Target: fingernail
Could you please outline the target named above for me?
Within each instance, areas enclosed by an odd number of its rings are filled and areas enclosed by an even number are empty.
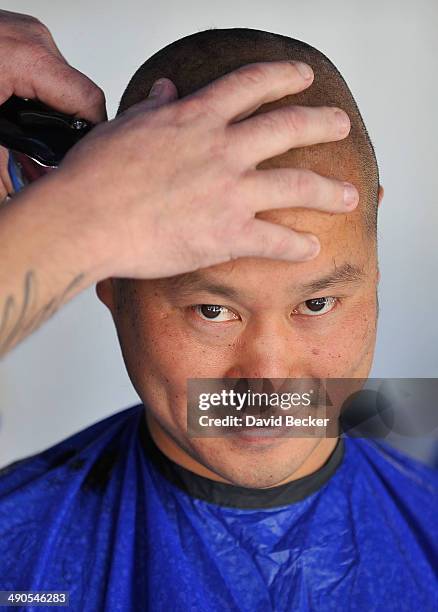
[[[343,111],[341,110],[336,110],[335,112],[335,116],[339,126],[343,132],[349,128],[350,127],[350,123],[348,115]]]
[[[344,182],[344,192],[343,197],[345,205],[349,208],[355,207],[358,202],[358,193],[355,187],[351,184],[347,182]]]
[[[304,79],[308,80],[312,78],[313,76],[313,71],[311,67],[307,64],[303,62],[298,62],[297,60],[294,64],[296,68]]]
[[[154,82],[149,93],[149,97],[152,96],[156,96],[160,94],[163,90],[165,85],[165,80],[163,79],[158,79],[158,80]]]
[[[317,256],[320,251],[320,245],[319,241],[316,237],[312,236],[309,236],[308,239],[309,249],[307,253],[306,260],[312,259]]]

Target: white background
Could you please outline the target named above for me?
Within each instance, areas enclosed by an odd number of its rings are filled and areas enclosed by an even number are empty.
[[[438,55],[438,4],[433,0],[373,0],[314,0],[310,2],[291,0],[239,0],[216,2],[197,0],[151,2],[146,0],[104,1],[4,0],[1,8],[34,15],[47,24],[66,59],[97,82],[106,93],[110,118],[114,115],[123,90],[132,74],[148,57],[167,44],[186,35],[211,27],[250,27],[279,33],[306,41],[324,52],[338,66],[355,96],[376,149],[385,195],[379,218],[379,252],[382,277],[379,294],[381,309],[373,377],[436,377],[438,369],[437,280],[438,264],[437,232],[438,152],[436,59]],[[105,307],[98,301],[93,287],[75,298],[40,329],[10,353],[0,365],[0,466],[45,448],[96,421],[139,401],[126,373],[111,318]],[[431,445],[413,440],[405,449],[428,460]]]

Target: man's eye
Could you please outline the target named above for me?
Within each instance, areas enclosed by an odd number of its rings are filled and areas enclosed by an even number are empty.
[[[312,316],[318,315],[325,314],[333,309],[337,301],[337,297],[322,297],[308,300],[300,304],[293,312],[297,314],[302,314]]]
[[[240,318],[236,314],[224,306],[219,305],[205,304],[194,305],[193,309],[199,314],[202,319],[207,320],[218,322],[226,321]]]

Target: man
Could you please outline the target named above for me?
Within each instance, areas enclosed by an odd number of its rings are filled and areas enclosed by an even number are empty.
[[[191,437],[187,432],[186,381],[193,378],[367,378],[371,366],[376,333],[378,272],[376,248],[377,205],[382,195],[374,152],[356,105],[341,75],[326,57],[303,42],[256,30],[234,29],[204,31],[177,41],[154,56],[134,75],[122,99],[120,111],[141,100],[157,73],[171,77],[182,97],[244,63],[293,57],[310,63],[316,76],[313,85],[302,93],[282,100],[279,104],[336,105],[347,110],[352,125],[348,139],[287,152],[257,167],[281,172],[293,165],[357,184],[361,199],[356,211],[346,214],[287,209],[259,213],[257,218],[315,233],[322,244],[319,256],[312,260],[294,263],[247,257],[169,278],[143,281],[108,277],[97,285],[98,296],[112,312],[128,373],[143,403],[115,414],[38,455],[7,467],[0,479],[0,571],[2,588],[69,591],[73,609],[92,610],[432,610],[437,607],[437,477],[433,471],[381,443],[347,437],[251,438],[247,436]]]

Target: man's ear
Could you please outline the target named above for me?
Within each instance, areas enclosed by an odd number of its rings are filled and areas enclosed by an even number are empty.
[[[115,315],[115,304],[116,300],[114,278],[108,278],[98,282],[95,288],[97,296],[102,303],[107,306],[113,316]]]
[[[384,195],[384,189],[382,185],[379,185],[378,194],[378,206],[380,206],[382,200]]]

